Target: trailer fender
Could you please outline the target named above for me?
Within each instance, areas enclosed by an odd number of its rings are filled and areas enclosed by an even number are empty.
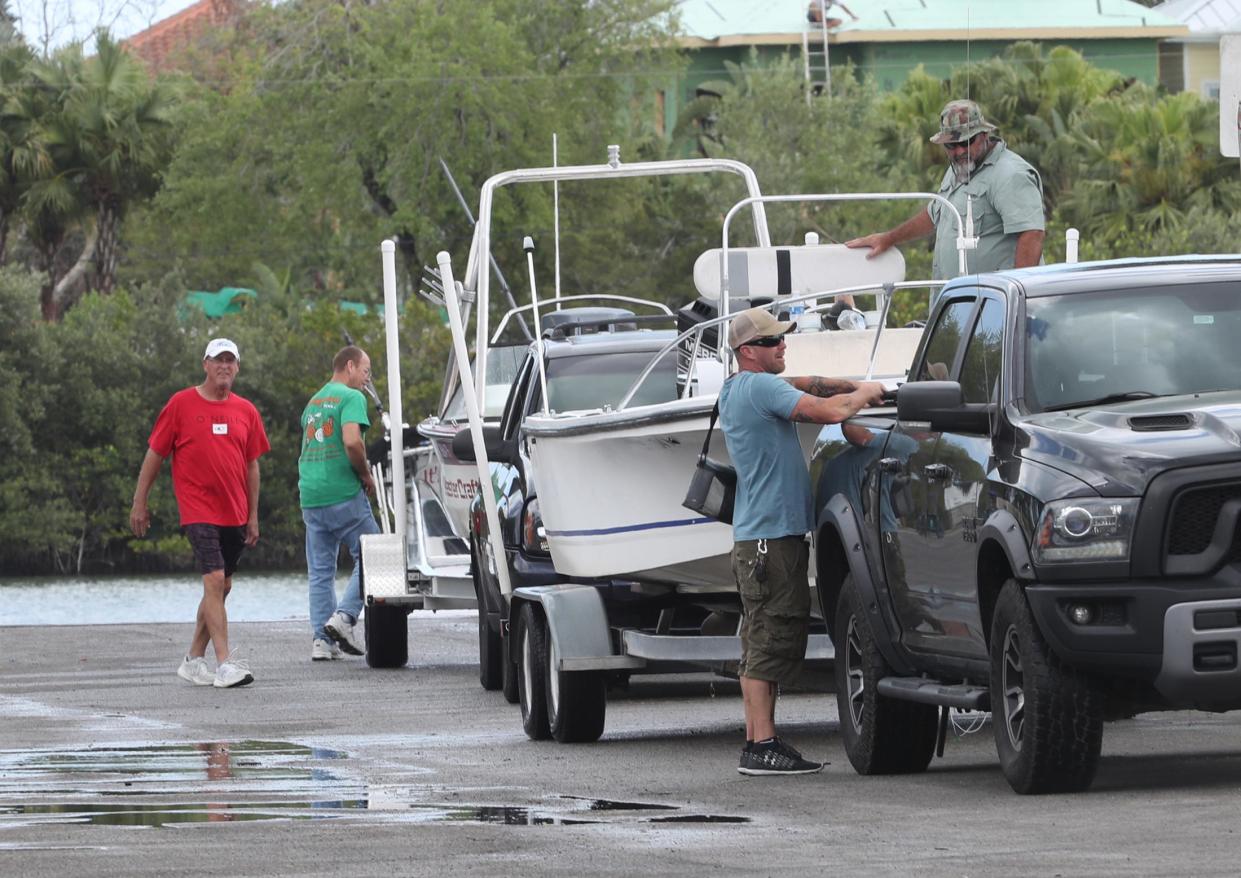
[[[542,606],[553,644],[560,659],[593,659],[612,656],[613,652],[607,615],[599,591],[593,586],[571,583],[540,586],[529,586],[516,589],[512,595],[511,618],[517,618],[522,602],[538,603]]]
[[[910,666],[903,656],[899,644],[899,628],[889,612],[886,600],[881,600],[865,554],[858,517],[860,510],[843,494],[837,494],[824,506],[819,518],[818,533],[825,527],[834,529],[840,538],[849,571],[863,599],[872,628],[876,635],[876,647],[890,667],[898,673],[909,673]]]

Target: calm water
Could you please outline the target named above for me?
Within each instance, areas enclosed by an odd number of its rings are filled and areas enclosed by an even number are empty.
[[[188,573],[172,575],[28,578],[0,578],[0,625],[71,625],[125,623],[193,622],[202,590],[201,579]],[[236,576],[227,604],[230,621],[242,622],[308,619],[308,603],[305,573],[248,573],[242,569]],[[343,577],[337,581],[338,595],[343,589],[348,578]]]

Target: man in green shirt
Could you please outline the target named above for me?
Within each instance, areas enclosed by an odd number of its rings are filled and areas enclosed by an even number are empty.
[[[299,483],[300,503],[305,524],[313,662],[340,658],[341,650],[354,655],[364,654],[354,629],[362,607],[359,564],[361,536],[378,532],[368,496],[376,494],[367,459],[362,435],[369,423],[366,400],[360,389],[370,381],[370,359],[364,351],[353,345],[341,349],[334,357],[332,378],[308,402],[301,417],[302,443],[299,461]],[[342,600],[338,605],[335,590],[337,559],[341,543],[347,547],[355,564]]]
[[[950,162],[937,192],[955,206],[965,221],[968,201],[971,205],[978,248],[966,251],[968,275],[1041,264],[1045,225],[1040,174],[993,133],[997,128],[985,120],[978,105],[971,101],[950,101],[941,112],[941,131],[929,139],[945,148]],[[955,218],[937,200],[894,229],[845,242],[848,247],[872,247],[868,259],[907,241],[935,234],[932,279],[950,279],[960,274],[956,243],[958,230]]]

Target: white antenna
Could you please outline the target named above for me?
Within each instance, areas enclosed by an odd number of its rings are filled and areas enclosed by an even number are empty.
[[[561,294],[560,267],[559,209],[558,204],[558,181],[553,181],[554,209],[554,281],[555,297],[559,298]],[[553,168],[558,166],[558,152],[557,133],[552,133]]]

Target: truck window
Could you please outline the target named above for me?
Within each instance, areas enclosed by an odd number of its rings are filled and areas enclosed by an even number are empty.
[[[1138,395],[1162,396],[1241,389],[1241,307],[1241,285],[1231,282],[1175,285],[1134,291],[1122,289],[1032,298],[1026,300],[1025,335],[1025,395],[1032,412],[1068,408],[1095,400]]]
[[[967,320],[975,305],[975,299],[962,299],[950,303],[941,313],[925,349],[922,364],[916,380],[949,380],[950,373],[959,344],[966,331]]]
[[[1002,359],[1002,342],[1004,323],[1004,308],[1001,302],[986,298],[967,348],[960,376],[964,403],[985,403],[991,400],[1000,374]]]

